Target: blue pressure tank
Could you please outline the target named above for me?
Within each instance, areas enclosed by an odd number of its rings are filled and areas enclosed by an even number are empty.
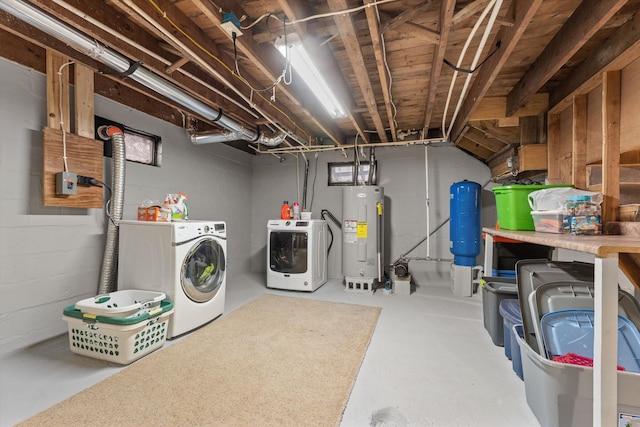
[[[480,200],[481,188],[480,184],[466,180],[453,184],[450,189],[450,249],[454,256],[454,264],[464,266],[475,266],[476,262],[476,256],[480,253],[481,247],[481,231]]]

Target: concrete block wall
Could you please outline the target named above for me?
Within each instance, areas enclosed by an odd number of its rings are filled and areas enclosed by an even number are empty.
[[[4,184],[0,189],[0,354],[12,352],[66,332],[67,325],[61,318],[63,308],[96,293],[104,246],[105,215],[102,210],[42,207],[42,129],[46,123],[46,81],[42,74],[0,59],[0,178]],[[301,200],[305,164],[301,156],[282,155],[283,161],[271,155],[250,155],[221,144],[196,147],[190,143],[184,130],[100,97],[96,97],[96,114],[160,136],[163,142],[163,165],[159,168],[126,162],[124,219],[135,219],[137,205],[147,199],[161,201],[166,193],[187,193],[191,219],[223,220],[227,222],[229,241],[228,285],[232,287],[234,278],[247,270],[266,272],[266,221],[278,217],[283,200]],[[377,148],[379,184],[385,188],[385,265],[393,261],[426,236],[426,169],[429,175],[431,230],[448,218],[450,184],[463,179],[484,183],[489,177],[488,169],[481,163],[456,148],[429,148],[413,146],[400,148]],[[342,220],[342,188],[327,186],[327,163],[352,160],[353,152],[345,159],[339,151],[306,154],[309,161],[307,204],[316,219],[324,208]],[[448,283],[449,264],[411,260],[410,269],[416,283],[421,286]],[[342,278],[341,231],[330,221],[335,237],[328,261],[330,278]],[[431,239],[431,257],[452,258],[449,249],[449,228],[446,223]],[[425,257],[427,247],[423,244],[408,256]],[[105,181],[110,181],[111,159],[105,159]]]
[[[0,183],[0,204],[1,208],[0,223],[0,354],[9,353],[66,332],[67,324],[62,319],[63,308],[97,293],[104,246],[105,218],[103,209],[81,209],[46,207],[42,206],[42,130],[46,123],[46,91],[44,75],[0,58]],[[160,168],[126,162],[124,219],[136,219],[136,206],[146,199],[162,201],[166,193],[182,192],[187,195],[191,219],[222,220],[227,222],[229,240],[228,261],[228,282],[250,267],[245,252],[251,241],[250,224],[252,168],[250,155],[221,144],[197,147],[190,143],[184,130],[100,97],[95,97],[96,114],[126,125],[159,135],[163,142],[163,164]],[[111,160],[105,157],[105,182],[110,182]]]
[[[449,190],[452,183],[467,179],[484,185],[490,180],[490,172],[486,166],[469,155],[454,147],[438,147],[408,146],[392,148],[377,148],[375,152],[378,165],[378,184],[384,188],[385,200],[385,266],[399,258],[427,235],[426,220],[427,215],[426,198],[427,168],[429,175],[431,230],[445,223],[431,238],[430,258],[453,258],[449,249]],[[304,171],[304,159],[286,155],[282,156],[282,160],[270,155],[259,155],[253,161],[253,182],[252,203],[255,208],[252,213],[252,228],[251,265],[253,270],[266,273],[267,230],[266,225],[269,219],[279,218],[281,204],[285,199],[292,203],[302,194]],[[353,152],[349,150],[347,159],[343,157],[341,151],[325,151],[317,154],[313,153],[307,154],[309,169],[307,203],[314,219],[319,219],[322,209],[328,209],[338,220],[342,222],[342,186],[328,186],[328,162],[353,161]],[[415,282],[419,285],[442,284],[449,280],[450,263],[410,261],[409,269]],[[333,229],[334,241],[328,259],[328,278],[342,278],[342,233],[330,220],[328,225]],[[495,224],[495,207],[489,206],[483,214],[485,225]],[[427,254],[426,241],[408,255],[412,257],[425,258]],[[490,193],[487,203],[495,203]],[[482,252],[478,258],[478,263],[482,264]]]

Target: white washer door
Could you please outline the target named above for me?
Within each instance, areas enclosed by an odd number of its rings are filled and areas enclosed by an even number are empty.
[[[225,273],[225,255],[224,250],[217,240],[210,238],[205,238],[196,242],[188,251],[183,262],[181,270],[181,285],[184,292],[191,300],[200,303],[206,302],[212,299],[217,293],[222,285]]]

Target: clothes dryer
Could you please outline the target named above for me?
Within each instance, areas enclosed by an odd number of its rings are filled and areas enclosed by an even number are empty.
[[[227,245],[226,224],[222,221],[194,221],[172,222],[120,221],[119,227],[118,289],[140,289],[164,292],[174,304],[174,313],[169,323],[168,338],[173,338],[197,328],[221,315],[224,311],[226,286],[226,257]]]
[[[314,291],[327,281],[327,237],[328,229],[325,220],[268,220],[267,287],[287,290]]]

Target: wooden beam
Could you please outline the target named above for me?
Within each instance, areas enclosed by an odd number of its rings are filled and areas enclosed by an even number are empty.
[[[143,0],[112,0],[114,4],[118,4],[125,8],[129,8],[148,31],[161,33],[163,39],[173,46],[185,57],[197,64],[221,82],[227,88],[232,91],[246,103],[247,80],[252,87],[261,87],[258,81],[249,76],[241,77],[234,73],[232,69],[225,64],[215,42],[211,39],[171,2],[164,2],[160,5]],[[300,140],[308,141],[311,137],[310,132],[302,127],[293,113],[281,106],[277,106],[268,98],[260,93],[256,93],[252,100],[252,106],[259,114],[270,118],[281,126],[297,135]]]
[[[520,141],[519,134],[519,128],[515,129],[506,127],[500,127],[495,124],[491,121],[481,121],[477,122],[470,122],[471,126],[475,127],[485,133],[488,137],[494,138],[500,141],[504,144],[516,144]]]
[[[428,89],[426,98],[425,115],[423,123],[423,134],[427,136],[432,116],[436,97],[446,49],[452,25],[451,22],[455,6],[455,0],[443,0],[441,4],[439,24],[440,36],[440,43],[436,45],[434,50]]]
[[[602,174],[602,192],[603,196],[602,217],[602,222],[616,221],[620,198],[620,135],[621,71],[604,72],[602,87],[602,124],[603,132],[602,163],[603,167]]]
[[[423,3],[416,7],[408,8],[395,17],[391,19],[386,21],[380,28],[380,32],[384,33],[385,32],[396,28],[405,23],[409,22],[418,17],[428,10],[432,7],[433,0],[425,0]]]
[[[514,23],[514,27],[501,27],[498,31],[497,35],[491,46],[496,46],[500,41],[500,48],[495,54],[488,59],[478,71],[478,75],[474,79],[470,89],[465,98],[451,133],[450,139],[454,141],[482,100],[509,57],[517,45],[524,32],[536,13],[543,0],[520,0],[512,4]]]
[[[586,189],[586,182],[587,178],[586,174],[587,128],[587,95],[578,95],[574,97],[573,108],[572,155],[572,184],[579,189]]]
[[[492,138],[488,136],[481,130],[472,126],[470,126],[464,136],[468,139],[486,148],[492,152],[492,155],[497,152],[501,150],[505,147],[504,143],[496,139]]]
[[[628,0],[601,0],[597,1],[583,1],[569,18],[564,25],[530,67],[524,77],[516,84],[507,97],[507,116],[511,115],[522,106],[586,43],[625,4]]]
[[[467,19],[473,16],[477,13],[485,9],[491,0],[477,0],[468,4],[460,10],[453,16],[451,21],[451,25],[454,26]]]
[[[386,131],[379,113],[371,82],[365,64],[366,64],[360,43],[358,39],[353,20],[351,15],[347,14],[341,14],[333,17],[339,32],[352,68],[353,70],[361,92],[379,138],[383,142],[388,142]],[[331,11],[336,11],[348,9],[348,5],[346,0],[328,0],[328,4]]]
[[[313,13],[308,2],[300,0],[278,0],[278,4],[285,13],[288,19],[294,23],[294,28],[301,39],[305,47],[311,52],[313,57],[318,60],[317,65],[322,66],[322,72],[332,84],[334,88],[334,92],[336,96],[346,110],[347,116],[356,131],[364,141],[368,141],[369,135],[365,132],[366,128],[366,124],[360,113],[356,112],[355,110],[353,97],[333,54],[328,46],[319,44],[314,38],[309,36],[306,22],[300,23],[301,19],[313,15]],[[331,131],[335,136],[334,142],[341,145],[346,143],[346,136],[339,130]],[[298,90],[296,93],[298,98],[303,99]],[[318,104],[315,99],[309,102],[312,104]],[[319,117],[326,115],[325,111]],[[308,88],[303,90],[308,93]],[[337,137],[341,140],[336,141]]]
[[[100,43],[108,46],[133,62],[141,61],[147,69],[161,75],[172,62],[159,53],[169,52],[165,47],[167,43],[160,43],[134,22],[128,19],[112,7],[102,2],[88,2],[81,0],[65,0],[67,10],[50,1],[34,0],[36,4],[49,14],[70,25],[93,38]],[[219,90],[220,83],[192,64],[179,73],[164,76],[169,81],[181,87],[191,95],[206,104],[225,111],[236,110],[234,117],[245,123],[256,116],[247,106],[239,107],[239,98],[225,89]],[[10,25],[9,31],[18,34],[40,46],[54,46],[57,51],[72,55],[71,49],[62,47],[62,43],[38,30],[19,21]],[[108,67],[82,54],[82,62],[99,71],[105,71]],[[112,78],[139,90],[130,79],[112,76]],[[89,18],[91,13],[101,19]],[[142,92],[148,93],[152,90],[144,88]],[[74,60],[80,57],[73,54]],[[174,54],[179,54],[174,48]],[[177,109],[185,110],[183,106]]]
[[[601,82],[603,72],[622,69],[640,56],[640,12],[636,12],[632,19],[624,24],[576,67],[568,78],[558,84],[550,94],[550,112],[555,114],[564,110],[571,105],[573,95],[580,93],[587,93],[597,87]]]
[[[486,148],[466,137],[465,134],[456,144],[456,146],[465,150],[472,154],[480,159],[486,159],[494,153],[492,151]]]
[[[394,119],[394,114],[392,102],[390,94],[390,86],[389,79],[385,65],[384,49],[383,42],[379,26],[378,18],[373,8],[367,7],[365,10],[375,58],[383,96],[385,103],[385,107],[387,115],[387,121],[391,136],[392,141],[397,142],[397,137],[396,122]],[[369,4],[370,0],[365,0],[365,4]]]
[[[189,58],[181,58],[176,61],[170,65],[166,67],[165,72],[167,74],[171,74],[175,71],[189,62]]]
[[[520,108],[510,116],[507,115],[507,97],[486,97],[478,104],[475,110],[468,121],[507,119],[512,119],[527,116],[534,116],[546,112],[549,104],[549,97],[547,93],[538,93],[533,96],[524,106]],[[519,125],[519,121],[515,124]]]
[[[308,90],[305,85],[296,81],[295,84],[287,85],[282,84],[277,86],[279,91],[295,104],[301,106],[308,118],[337,144],[344,144],[344,135],[335,122],[317,101],[308,94]],[[276,51],[275,46],[265,53],[253,43],[252,30],[243,30],[243,36],[236,39],[235,44],[240,53],[246,56],[251,63],[271,82],[276,82],[282,71],[282,61],[274,60]],[[210,1],[202,0],[192,0],[193,4],[214,24],[218,26],[222,24],[223,17]],[[286,114],[291,120],[296,121],[292,111]],[[338,92],[338,98],[343,99],[342,95]],[[240,5],[233,8],[240,11]],[[263,96],[256,92],[254,96]],[[248,78],[244,74],[243,79]],[[245,14],[243,10],[240,15]],[[337,88],[341,86],[336,83]]]

